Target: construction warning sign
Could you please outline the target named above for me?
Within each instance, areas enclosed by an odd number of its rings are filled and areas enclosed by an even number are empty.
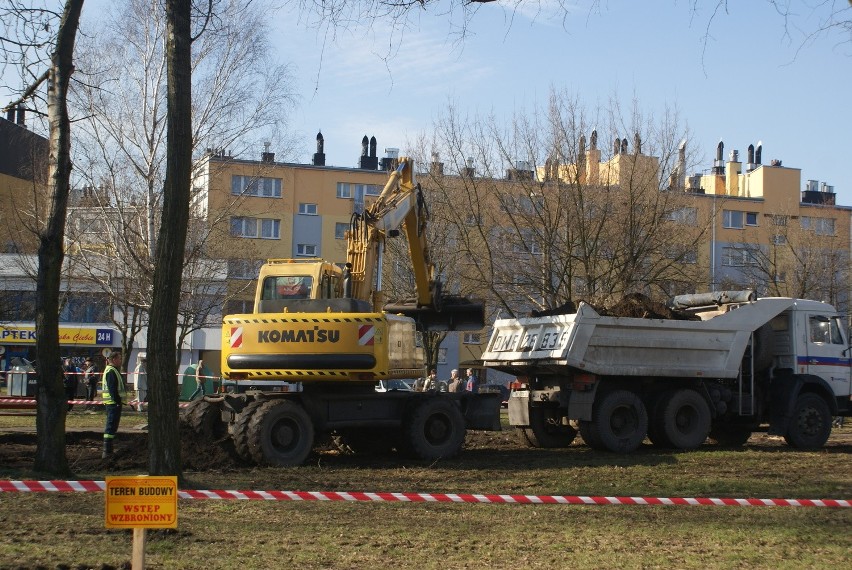
[[[177,506],[178,492],[176,476],[140,476],[136,477],[105,477],[105,528],[177,528]]]

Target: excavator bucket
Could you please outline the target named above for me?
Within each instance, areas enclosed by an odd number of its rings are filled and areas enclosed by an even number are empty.
[[[485,324],[484,305],[461,297],[443,297],[440,309],[428,306],[418,307],[415,301],[405,302],[393,302],[385,305],[384,310],[389,313],[400,314],[414,319],[419,329],[423,331],[477,331],[483,328]]]

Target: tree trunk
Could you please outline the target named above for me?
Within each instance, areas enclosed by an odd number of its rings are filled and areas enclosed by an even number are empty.
[[[84,0],[67,0],[58,32],[48,79],[49,159],[48,168],[51,202],[46,224],[39,236],[36,306],[36,345],[38,357],[37,396],[37,447],[33,465],[36,471],[60,475],[68,475],[69,469],[65,449],[65,424],[67,409],[64,388],[58,332],[59,291],[64,253],[63,246],[72,166],[70,156],[70,123],[67,106],[67,92],[73,70],[73,53],[80,15]]]
[[[190,18],[191,0],[166,0],[167,40],[166,51],[168,80],[167,151],[162,220],[156,247],[154,286],[148,333],[149,393],[149,425],[150,443],[149,472],[153,475],[181,475],[181,466],[178,415],[177,355],[175,342],[189,210],[192,158],[191,101],[191,41]]]

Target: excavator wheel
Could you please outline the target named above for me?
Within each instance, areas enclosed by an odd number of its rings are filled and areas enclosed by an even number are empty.
[[[461,451],[466,434],[465,420],[460,409],[456,403],[448,398],[438,396],[423,400],[417,404],[405,421],[403,427],[403,446],[405,450],[417,458],[429,460],[453,457]]]
[[[562,425],[560,416],[555,409],[537,407],[529,408],[530,427],[517,428],[521,443],[536,448],[560,448],[569,447],[577,435],[577,429],[569,425]]]
[[[295,402],[287,400],[272,400],[263,403],[250,418],[247,431],[250,455],[258,464],[288,467],[301,465],[311,452],[314,442],[314,427],[310,417],[303,407]]]
[[[249,449],[248,438],[248,427],[251,419],[256,411],[266,401],[258,400],[250,403],[238,414],[235,422],[232,427],[232,437],[234,444],[234,449],[238,457],[245,461],[252,461],[252,457]]]
[[[218,401],[209,401],[205,399],[199,399],[191,402],[183,411],[181,415],[181,424],[189,428],[194,433],[210,440],[218,440],[227,434],[227,424],[221,420],[221,403]]]

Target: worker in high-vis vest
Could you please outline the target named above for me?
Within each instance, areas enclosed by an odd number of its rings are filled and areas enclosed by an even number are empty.
[[[103,450],[102,457],[106,458],[113,453],[113,445],[120,422],[122,406],[126,399],[126,390],[124,381],[120,371],[122,360],[122,351],[111,351],[108,357],[106,366],[102,376],[102,396],[106,411],[106,421],[103,439]]]

